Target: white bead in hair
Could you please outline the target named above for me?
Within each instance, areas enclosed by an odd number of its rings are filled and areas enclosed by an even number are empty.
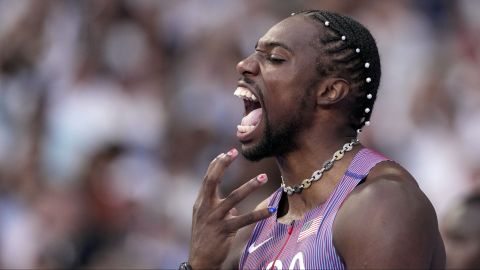
[[[357,132],[358,134],[362,132],[362,129],[357,129]]]
[[[341,40],[346,40],[346,36],[343,35],[341,38]]]
[[[370,112],[370,108],[365,108],[365,113],[369,113]]]
[[[329,24],[329,21],[325,21],[324,25],[325,23],[325,26],[329,26],[330,22]]]
[[[355,52],[356,50],[356,53],[360,53],[360,48],[356,48]]]
[[[370,67],[370,63],[368,62],[365,63],[365,68],[369,68]]]
[[[366,80],[367,83],[370,83],[371,82],[371,78],[369,77],[367,77]]]
[[[289,15],[294,16],[295,14],[295,12],[293,12]]]
[[[365,124],[365,126],[369,126],[370,125],[370,121],[366,121]]]
[[[372,99],[373,95],[372,97],[372,94],[368,93],[370,94],[367,94],[366,98],[367,96],[367,99]]]

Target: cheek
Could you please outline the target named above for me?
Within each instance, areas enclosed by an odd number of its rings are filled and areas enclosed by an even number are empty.
[[[286,93],[286,91],[284,92],[272,93],[270,96],[265,98],[265,111],[267,111],[267,115],[272,119],[280,118],[281,119],[287,116],[297,112],[298,108],[297,104],[299,103],[296,97],[290,93]]]
[[[301,106],[304,105],[306,92],[309,91],[313,83],[313,75],[305,71],[309,69],[292,68],[294,67],[277,68],[270,70],[268,68],[263,70],[263,92],[265,108],[270,113],[269,118],[278,115],[288,115],[291,113],[296,113]],[[300,71],[304,70],[304,72],[298,72]]]

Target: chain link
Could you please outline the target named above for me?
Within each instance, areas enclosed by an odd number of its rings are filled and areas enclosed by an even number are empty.
[[[285,185],[283,177],[281,177],[282,182],[281,186],[284,192],[288,194],[289,196],[295,193],[301,193],[305,189],[309,188],[313,182],[315,182],[321,179],[325,171],[330,170],[333,166],[335,162],[343,158],[345,153],[351,151],[355,145],[359,144],[358,139],[352,139],[352,141],[343,145],[342,149],[339,150],[334,153],[331,159],[326,161],[323,165],[321,169],[315,171],[310,178],[304,179],[300,184],[293,187],[287,186]]]

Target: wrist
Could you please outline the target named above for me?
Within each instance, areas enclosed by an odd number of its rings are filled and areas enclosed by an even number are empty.
[[[211,270],[220,269],[220,266],[213,266],[211,262],[208,261],[204,262],[193,260],[188,260],[190,261],[186,262],[190,268],[182,269],[180,270],[198,270],[207,269]]]

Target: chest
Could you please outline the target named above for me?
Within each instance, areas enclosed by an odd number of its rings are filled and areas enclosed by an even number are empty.
[[[333,219],[329,217],[325,217],[321,215],[313,215],[302,220],[296,221],[289,225],[278,223],[274,220],[270,220],[263,225],[247,247],[246,253],[247,257],[244,266],[245,269],[309,269],[328,268],[331,263],[333,268],[342,268],[343,265],[333,246],[332,229]]]

